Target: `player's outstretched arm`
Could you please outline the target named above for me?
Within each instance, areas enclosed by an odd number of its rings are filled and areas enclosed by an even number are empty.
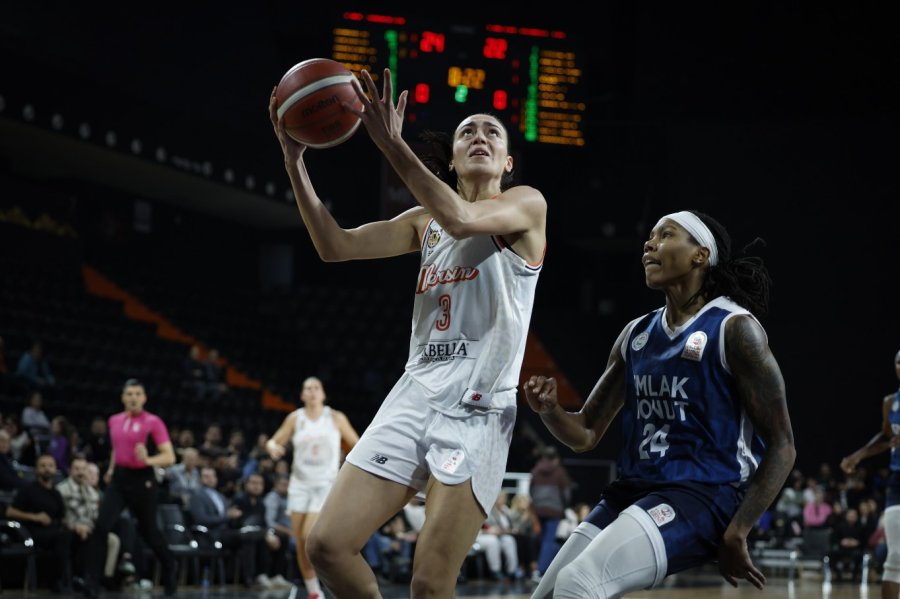
[[[622,332],[611,350],[606,368],[593,389],[581,410],[575,413],[565,411],[557,402],[557,385],[555,379],[541,376],[532,376],[524,385],[526,400],[531,408],[540,415],[542,420],[554,436],[574,451],[583,452],[594,448],[603,436],[611,423],[622,407],[624,402],[625,362],[621,352],[621,346],[626,336],[627,327]]]
[[[756,472],[750,481],[744,498],[724,534],[719,553],[719,567],[721,575],[735,587],[738,579],[745,579],[761,589],[766,581],[765,577],[753,564],[747,548],[747,538],[752,528],[780,492],[794,464],[796,454],[791,424],[787,407],[784,381],[779,367],[768,345],[765,334],[760,325],[749,316],[736,316],[726,324],[725,337],[726,358],[733,374],[741,404],[765,445],[765,453]]]
[[[306,146],[295,141],[285,133],[283,119],[278,118],[274,89],[269,104],[270,119],[284,156],[286,169],[290,180],[298,209],[320,258],[327,262],[388,257],[418,251],[421,234],[427,224],[428,214],[420,207],[413,208],[390,220],[374,222],[352,229],[344,229],[339,225],[315,191],[303,158]]]

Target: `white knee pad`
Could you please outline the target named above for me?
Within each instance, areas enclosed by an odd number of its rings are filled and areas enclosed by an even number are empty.
[[[891,582],[900,583],[900,504],[886,508],[884,515],[884,524],[888,553],[885,561],[884,568],[883,580]]]
[[[606,528],[569,564],[563,567],[557,576],[553,595],[554,599],[612,599],[620,597],[629,592],[657,586],[664,579],[667,569],[667,558],[662,537],[657,526],[644,510],[636,506],[631,506],[622,512],[617,519]]]

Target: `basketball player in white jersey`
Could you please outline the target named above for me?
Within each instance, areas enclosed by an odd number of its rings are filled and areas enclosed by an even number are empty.
[[[371,535],[417,494],[425,494],[426,519],[415,548],[411,597],[452,597],[459,570],[501,488],[515,418],[516,392],[537,281],[545,250],[546,201],[540,192],[529,186],[510,186],[513,166],[507,130],[493,115],[475,114],[463,119],[443,149],[426,167],[401,137],[407,94],[404,90],[394,105],[391,72],[385,68],[382,94],[367,71],[361,72],[369,97],[357,86],[363,109],[357,112],[372,139],[420,205],[388,221],[372,222],[353,229],[341,229],[316,195],[303,160],[304,147],[286,136],[271,96],[270,112],[301,214],[320,257],[326,261],[379,258],[418,252],[422,261],[414,283],[415,296],[409,357],[405,370],[345,463],[309,538],[307,548],[316,570],[337,598],[380,598],[376,577],[359,552]]]
[[[769,275],[759,257],[731,255],[730,237],[722,225],[703,213],[684,211],[662,216],[644,244],[643,265],[647,287],[665,292],[665,306],[629,322],[614,344],[605,369],[580,412],[568,413],[557,404],[555,379],[534,375],[524,386],[527,401],[558,439],[578,452],[593,449],[621,410],[623,437],[616,479],[604,489],[600,502],[560,549],[532,596],[536,599],[617,598],[631,592],[659,585],[666,576],[717,559],[721,575],[734,587],[741,578],[761,589],[767,580],[752,562],[747,546],[747,535],[779,493],[793,465],[796,454],[781,371],[768,345],[767,337],[756,316],[767,311]]]
[[[321,599],[322,592],[313,566],[309,560],[306,549],[306,540],[338,473],[340,465],[342,444],[351,449],[360,438],[344,413],[325,405],[326,396],[321,381],[315,377],[308,377],[303,383],[300,397],[304,406],[290,413],[276,432],[266,443],[266,449],[275,461],[284,456],[288,442],[293,448],[293,456],[288,494],[288,509],[297,546],[296,555],[298,566],[305,583],[309,599]]]

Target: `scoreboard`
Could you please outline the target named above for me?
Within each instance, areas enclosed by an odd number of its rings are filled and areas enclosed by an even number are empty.
[[[489,111],[521,134],[527,143],[584,146],[583,124],[586,108],[581,57],[565,31],[497,23],[463,24],[394,15],[344,11],[333,28],[331,57],[357,74],[365,68],[379,84],[383,68],[389,67],[393,75],[395,95],[404,90],[408,91],[405,129],[417,130],[421,125],[441,130],[453,126],[468,114]]]

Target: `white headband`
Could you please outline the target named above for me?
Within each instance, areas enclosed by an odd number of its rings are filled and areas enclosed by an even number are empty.
[[[665,219],[672,220],[682,227],[698,242],[701,247],[706,247],[709,251],[709,264],[714,267],[718,262],[718,253],[715,239],[710,229],[697,216],[690,212],[686,211],[679,211],[662,217],[655,227],[659,227],[661,222]]]

